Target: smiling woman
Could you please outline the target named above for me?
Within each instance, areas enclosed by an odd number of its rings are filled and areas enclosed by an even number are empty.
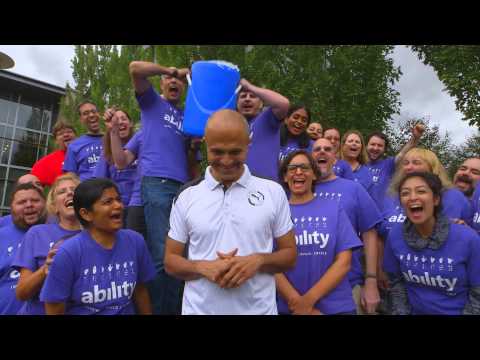
[[[384,268],[389,278],[391,313],[395,315],[410,314],[430,314],[445,315],[480,314],[480,239],[476,232],[467,226],[452,223],[441,211],[442,193],[442,183],[438,176],[427,172],[412,172],[407,174],[400,180],[398,193],[407,218],[404,224],[395,224],[389,232],[385,247],[384,260]]]
[[[74,173],[67,173],[57,178],[51,188],[47,197],[47,209],[50,215],[58,218],[58,223],[46,224],[34,226],[27,232],[14,260],[12,266],[20,272],[20,277],[16,291],[17,298],[25,302],[18,314],[27,315],[45,315],[44,303],[39,300],[39,294],[48,273],[48,269],[57,251],[55,244],[74,236],[80,232],[80,224],[74,213],[73,204],[73,194],[80,181]]]
[[[61,245],[49,270],[49,274],[40,294],[40,299],[45,302],[46,314],[70,314],[80,315],[99,314],[104,315],[127,314],[151,314],[150,297],[144,284],[155,276],[155,269],[143,239],[138,233],[130,230],[122,230],[122,223],[123,206],[116,185],[108,179],[91,179],[82,183],[77,187],[73,196],[73,204],[76,215],[85,229],[68,241]]]

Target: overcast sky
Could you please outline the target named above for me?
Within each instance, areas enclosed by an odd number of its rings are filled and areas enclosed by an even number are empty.
[[[409,48],[402,46],[396,46],[393,56],[395,64],[401,67],[403,74],[395,87],[399,91],[402,104],[400,115],[395,115],[394,120],[401,118],[421,117],[428,116],[432,124],[438,124],[442,132],[449,131],[455,144],[460,144],[469,136],[477,131],[477,127],[469,127],[467,122],[461,120],[462,115],[455,110],[454,100],[449,95],[431,67],[423,65]],[[67,81],[74,85],[72,76],[71,61],[74,55],[74,47],[70,45],[21,45],[17,46],[9,45],[0,45],[0,50],[13,58],[16,64],[10,71],[49,83],[64,87]]]

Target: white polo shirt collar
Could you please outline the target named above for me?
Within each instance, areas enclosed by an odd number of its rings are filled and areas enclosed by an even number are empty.
[[[205,181],[207,186],[209,190],[213,191],[214,190],[218,187],[224,186],[214,178],[211,173],[211,166],[208,166],[205,172]],[[237,184],[245,188],[247,188],[249,182],[252,176],[247,165],[244,164],[244,171],[240,179],[239,178],[236,182],[232,183],[231,187],[236,185]]]

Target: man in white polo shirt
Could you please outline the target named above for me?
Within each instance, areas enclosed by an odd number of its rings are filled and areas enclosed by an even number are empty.
[[[203,178],[187,185],[179,194],[174,202],[170,218],[170,230],[166,239],[165,262],[166,271],[171,275],[186,281],[183,297],[182,314],[277,314],[275,283],[273,274],[283,272],[293,267],[296,261],[296,248],[289,206],[284,190],[275,182],[253,176],[245,164],[249,141],[248,124],[242,114],[229,110],[223,110],[212,115],[207,124],[205,135],[209,165]],[[188,243],[188,259],[184,254]]]

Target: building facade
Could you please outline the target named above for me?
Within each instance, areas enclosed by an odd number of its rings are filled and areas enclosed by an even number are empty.
[[[29,172],[36,161],[48,153],[48,144],[52,128],[58,116],[60,100],[65,93],[65,89],[57,86],[33,79],[4,70],[0,70],[0,216],[9,212],[10,195],[15,181],[21,176]]]

